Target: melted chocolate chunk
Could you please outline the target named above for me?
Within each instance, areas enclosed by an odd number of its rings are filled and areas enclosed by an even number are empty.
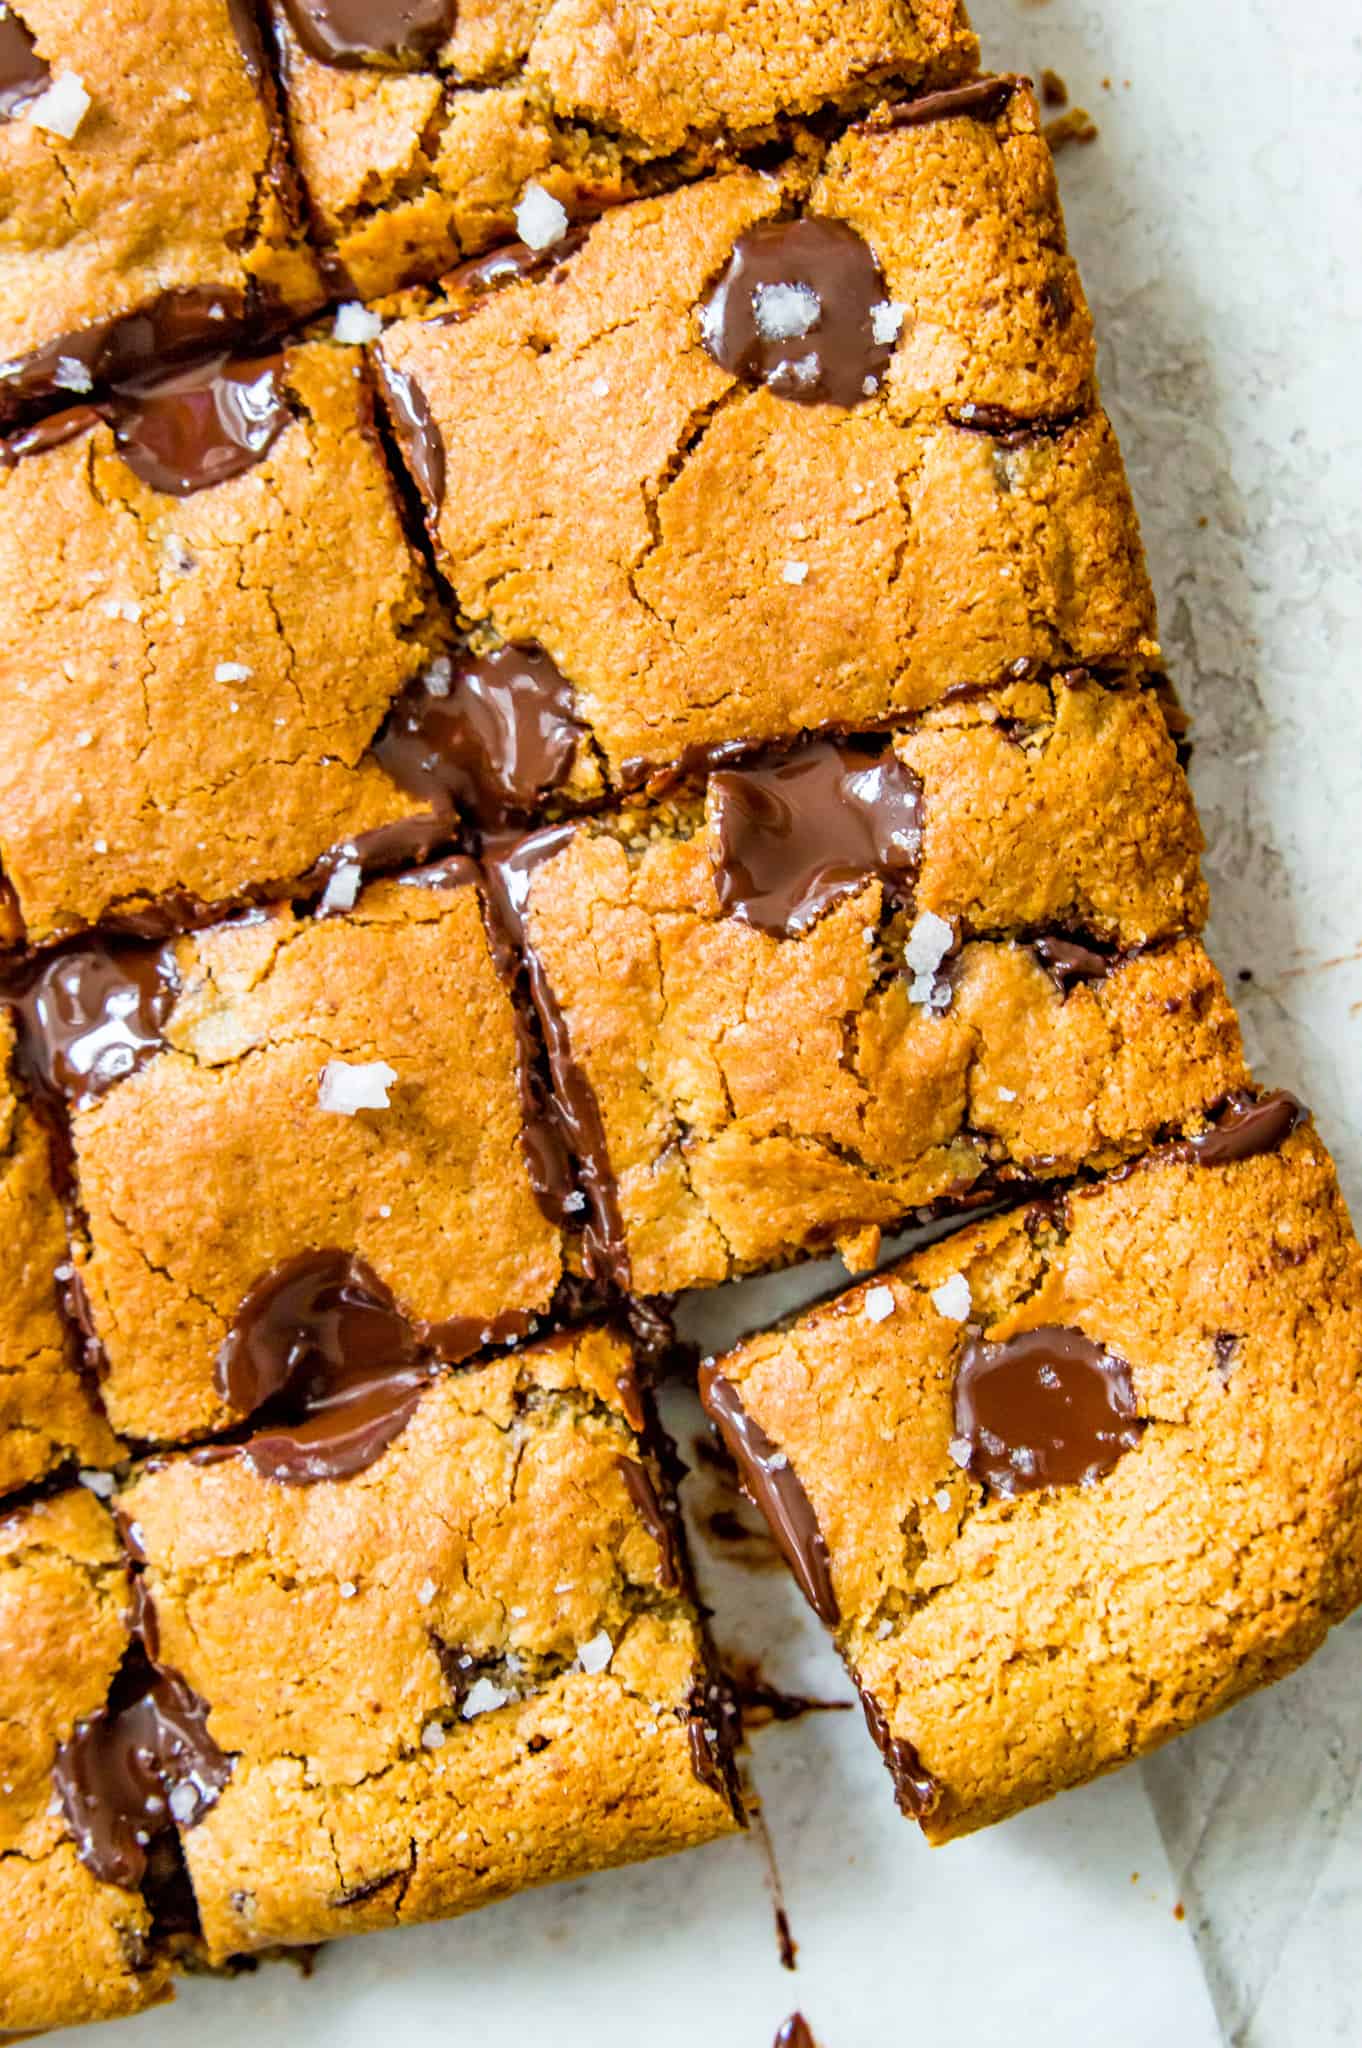
[[[1061,992],[1066,995],[1073,986],[1082,983],[1091,983],[1104,979],[1115,964],[1111,958],[1090,947],[1058,937],[1046,935],[1032,941],[1032,949]]]
[[[1011,77],[994,77],[926,94],[915,99],[897,103],[889,112],[889,125],[901,128],[923,126],[942,119],[969,116],[982,120],[993,120],[1006,109],[1020,81]]]
[[[117,447],[122,458],[140,479],[159,492],[184,497],[239,475],[260,461],[292,417],[282,386],[282,357],[276,356],[231,362],[224,356],[154,381],[125,386],[111,408]]]
[[[157,1667],[137,1649],[125,1661],[107,1708],[80,1722],[58,1752],[52,1775],[64,1818],[82,1861],[101,1881],[134,1890],[141,1885],[160,1838],[198,1823],[217,1801],[233,1768],[207,1729],[208,1706],[177,1673]]]
[[[13,1001],[19,1019],[24,1075],[43,1096],[82,1110],[164,1048],[163,1028],[174,1003],[179,983],[172,952],[98,939],[56,955],[40,968]]]
[[[547,654],[536,646],[506,645],[484,655],[465,654],[446,677],[434,669],[408,686],[395,704],[372,752],[402,789],[437,806],[457,805],[485,825],[502,825],[510,814],[530,810],[569,777],[584,730],[574,715],[574,692]]]
[[[868,1728],[889,1769],[899,1810],[908,1818],[921,1821],[934,1811],[940,1800],[940,1786],[924,1766],[913,1743],[905,1738],[892,1736],[886,1716],[878,1702],[869,1692],[858,1687]]]
[[[618,1455],[616,1462],[635,1510],[659,1548],[658,1582],[664,1589],[673,1590],[680,1586],[681,1579],[676,1552],[673,1526],[662,1506],[650,1473],[644,1465],[626,1455]]]
[[[727,265],[700,304],[700,333],[706,349],[725,370],[791,401],[852,406],[879,390],[893,353],[893,340],[877,341],[872,310],[890,301],[885,279],[869,247],[856,231],[841,221],[811,217],[756,225],[739,236]]]
[[[223,349],[224,341],[246,324],[246,307],[239,295],[206,287],[164,292],[136,312],[100,321],[60,336],[27,355],[0,366],[0,417],[32,399],[49,396],[66,388],[58,380],[61,363],[73,361],[87,370],[94,384],[120,384],[154,371],[163,376],[168,367]]]
[[[542,276],[555,269],[582,246],[586,239],[586,228],[572,228],[556,242],[547,248],[535,249],[520,241],[509,243],[463,263],[441,278],[442,287],[452,297],[481,297],[510,284]],[[456,313],[450,317],[457,319],[462,314]]]
[[[738,1466],[743,1487],[765,1517],[793,1575],[815,1613],[829,1626],[841,1619],[827,1549],[806,1491],[792,1465],[743,1407],[737,1389],[719,1373],[714,1363],[705,1363],[700,1369],[700,1394],[705,1409],[719,1429]]]
[[[0,122],[21,118],[46,89],[51,80],[50,67],[37,53],[33,36],[10,6],[0,16]]]
[[[0,444],[0,466],[11,468],[24,457],[43,453],[81,435],[100,423],[101,414],[92,407],[82,406],[53,416],[11,436]]]
[[[1277,1148],[1310,1114],[1294,1095],[1280,1089],[1257,1099],[1242,1092],[1231,1095],[1215,1125],[1204,1133],[1181,1142],[1172,1149],[1176,1157],[1207,1167],[1236,1163]]]
[[[1129,1366],[1077,1330],[1048,1324],[995,1343],[976,1337],[968,1342],[957,1365],[954,1387],[954,1433],[969,1475],[993,1492],[1005,1496],[1048,1487],[1091,1483],[1109,1472],[1123,1453],[1138,1444],[1144,1425],[1138,1416]]]
[[[794,2012],[782,2024],[775,2038],[774,2048],[817,2048],[817,2043],[802,2013]]]
[[[304,48],[316,59],[337,67],[415,68],[435,55],[452,34],[456,8],[453,0],[284,0],[287,17]]]
[[[489,909],[507,947],[522,963],[546,1047],[553,1092],[546,1098],[522,1078],[522,1102],[526,1131],[538,1133],[529,1141],[541,1147],[544,1179],[541,1201],[553,1221],[567,1222],[583,1197],[588,1213],[583,1232],[583,1258],[589,1278],[629,1289],[628,1248],[599,1105],[590,1083],[573,1054],[568,1029],[547,976],[527,937],[524,914],[534,870],[566,845],[573,827],[550,827],[525,836],[488,839],[484,851]],[[581,1189],[575,1186],[569,1161],[575,1161]]]
[[[260,1477],[286,1484],[308,1484],[348,1476],[372,1464],[409,1423],[437,1364],[381,1281],[361,1261],[340,1250],[304,1253],[283,1263],[250,1289],[219,1352],[215,1373],[218,1390],[238,1413],[253,1413],[269,1402],[278,1402],[284,1419],[234,1447],[214,1447],[197,1455],[207,1463],[227,1454],[242,1456]]]
[[[386,396],[389,410],[408,467],[429,510],[437,514],[443,502],[446,470],[444,445],[440,429],[432,417],[423,392],[414,379],[383,361],[381,357],[375,361]]]
[[[920,783],[888,747],[879,755],[862,754],[818,740],[769,765],[724,771],[711,777],[716,848],[712,855],[717,893],[723,911],[777,937],[797,936],[837,903],[877,877],[890,892],[901,893],[912,876],[922,843]]]

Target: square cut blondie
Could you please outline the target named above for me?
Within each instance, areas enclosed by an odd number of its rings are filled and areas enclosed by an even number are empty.
[[[246,1444],[164,1461],[134,1479],[119,1500],[162,1656],[208,1704],[207,1727],[230,1772],[217,1803],[182,1838],[209,1958],[455,1914],[536,1884],[701,1843],[739,1825],[722,1717],[665,1475],[633,1426],[645,1420],[626,1345],[601,1331],[580,1331],[438,1379],[403,1409],[404,1424],[372,1461],[319,1475],[315,1434],[301,1448],[279,1432],[266,1459]]]
[[[521,923],[561,1094],[595,1106],[595,1120],[576,1118],[600,1154],[583,1184],[594,1190],[617,1281],[649,1294],[706,1284],[836,1243],[851,1264],[874,1263],[880,1230],[929,1207],[981,1199],[1010,1179],[1041,1179],[1107,1167],[1204,1116],[1248,1079],[1230,999],[1196,935],[1206,913],[1195,809],[1156,694],[1072,677],[946,704],[891,740],[811,743],[711,775],[704,800],[661,803],[529,836],[508,859],[520,871]]]
[[[0,1004],[0,1497],[33,1483],[62,1465],[104,1466],[116,1460],[119,1449],[77,1366],[73,1343],[58,1309],[58,1290],[68,1251],[62,1208],[52,1178],[49,1141],[14,1070],[14,1024]]]
[[[126,1563],[110,1515],[89,1492],[77,1489],[49,1496],[0,1519],[0,2028],[7,2036],[136,2012],[167,1994],[168,1964],[153,1939],[153,1913],[140,1889],[99,1877],[82,1856],[62,1806],[61,1767],[80,1723],[98,1723],[128,1651]]]
[[[219,359],[102,404],[55,416],[11,440],[0,463],[0,583],[8,628],[0,654],[0,868],[32,944],[171,900],[183,922],[212,904],[294,878],[332,846],[410,816],[415,807],[365,751],[395,697],[430,659],[428,581],[404,537],[394,491],[372,428],[372,390],[359,351],[317,343],[249,359]],[[52,578],[34,575],[36,559],[61,565]]]
[[[733,149],[768,142],[789,117],[863,105],[890,88],[957,79],[972,69],[978,48],[957,0],[828,0],[811,35],[807,15],[790,0],[697,7],[692,0],[461,0],[394,0],[358,7],[350,0],[271,0],[292,142],[330,268],[367,299],[414,278],[428,278],[512,232],[528,185],[537,187],[539,211],[596,209],[650,182],[698,175]],[[532,234],[536,200],[522,217]]]
[[[1237,1097],[1206,1136],[1174,1144],[1100,1183],[968,1229],[702,1368],[702,1396],[815,1608],[835,1632],[905,1809],[935,1842],[962,1834],[1129,1760],[1299,1664],[1362,1596],[1362,1262],[1327,1154],[1291,1096]]]
[[[329,1371],[340,1322],[353,1311],[379,1359],[399,1352],[418,1385],[437,1363],[526,1332],[551,1309],[564,1269],[564,1235],[535,1194],[525,1102],[525,1048],[517,1015],[489,946],[472,869],[463,863],[368,886],[350,912],[322,918],[262,912],[160,947],[102,943],[58,955],[28,998],[34,1056],[71,1100],[76,1192],[85,1223],[74,1249],[77,1298],[113,1425],[138,1438],[167,1442],[239,1422],[262,1408],[286,1416],[312,1399],[311,1378]],[[277,1351],[280,1331],[298,1338]]]
[[[235,330],[259,328],[319,302],[321,283],[303,234],[270,79],[248,0],[102,0],[98,8],[56,0],[10,0],[0,22],[0,423],[26,408],[217,345]]]
[[[1001,681],[1017,664],[1145,666],[1157,659],[1153,604],[1129,493],[1110,425],[1093,404],[1091,324],[1065,243],[1051,168],[1029,92],[995,80],[993,109],[894,126],[892,113],[770,173],[743,169],[609,213],[546,270],[473,297],[457,289],[439,316],[394,323],[378,345],[392,412],[462,614],[478,630],[540,651],[607,781],[620,787],[702,748],[786,739],[812,727],[866,728],[925,706],[960,684]]]

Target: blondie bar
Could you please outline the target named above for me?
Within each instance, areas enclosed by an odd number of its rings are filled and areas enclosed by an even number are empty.
[[[51,1000],[32,1026],[34,1055],[69,1099],[79,1228],[73,1277],[108,1412],[118,1430],[162,1442],[241,1422],[262,1407],[287,1416],[341,1352],[362,1406],[365,1359],[400,1355],[415,1388],[443,1361],[525,1333],[551,1309],[564,1270],[565,1236],[535,1195],[521,1068],[526,1053],[516,1014],[489,947],[472,870],[461,864],[367,886],[349,912],[313,917],[263,911],[160,947],[102,943],[60,955],[46,971]]]
[[[0,867],[31,943],[169,902],[180,920],[303,872],[329,848],[408,817],[418,808],[365,752],[394,699],[433,656],[427,578],[404,538],[394,494],[372,427],[370,382],[358,351],[317,343],[243,360],[220,358],[100,404],[57,415],[9,441],[0,462],[0,582],[8,623],[0,656]],[[60,565],[51,578],[34,576],[36,556]]]
[[[96,9],[58,0],[10,0],[0,21],[0,424],[37,405],[223,345],[235,330],[259,330],[319,302],[322,285],[304,238],[271,82],[249,0],[106,0]]]
[[[72,1488],[0,1518],[0,2028],[12,2034],[136,2012],[167,1993],[169,1963],[154,1939],[154,1913],[139,1885],[100,1872],[72,1825],[73,1759],[90,1752],[108,1723],[107,1707],[130,1652],[126,1566],[110,1515],[89,1492]]]
[[[377,1456],[319,1473],[318,1454],[333,1436],[325,1416],[273,1434],[268,1458],[244,1445],[177,1457],[146,1470],[119,1498],[164,1657],[210,1704],[207,1727],[231,1762],[230,1781],[183,1842],[209,1959],[460,1912],[534,1884],[691,1845],[733,1829],[738,1819],[721,1714],[662,1465],[631,1426],[645,1420],[626,1345],[599,1331],[583,1331],[441,1378],[423,1390]]]
[[[1236,1097],[1204,1135],[1172,1144],[1106,1180],[968,1229],[701,1369],[702,1396],[811,1602],[836,1635],[894,1779],[900,1804],[936,1842],[964,1833],[1131,1759],[1303,1661],[1362,1596],[1362,1260],[1325,1150],[1290,1096]]]
[[[1133,509],[1111,428],[1092,400],[1092,340],[1030,94],[1004,79],[987,109],[856,126],[825,151],[792,155],[773,171],[743,169],[613,211],[547,270],[390,327],[378,347],[392,411],[462,614],[483,634],[546,656],[544,683],[573,714],[598,772],[615,787],[717,744],[786,740],[811,727],[871,727],[937,700],[958,684],[999,682],[1019,663],[1145,667],[1156,659],[1153,608]]]
[[[115,1461],[119,1449],[78,1367],[73,1345],[59,1310],[59,1292],[66,1269],[67,1242],[61,1205],[53,1180],[49,1140],[16,1073],[14,1025],[0,1005],[0,1244],[3,1248],[0,1284],[0,1498],[67,1464],[101,1467]]]
[[[834,1],[820,9],[816,35],[793,0],[697,7],[692,0],[473,0],[399,0],[359,7],[351,0],[271,0],[291,136],[330,274],[365,299],[414,278],[429,278],[523,226],[601,207],[650,184],[697,176],[733,150],[767,143],[790,117],[865,104],[892,87],[958,79],[972,67],[978,49],[957,0]]]
[[[704,800],[659,803],[530,836],[508,856],[519,871],[521,926],[560,1091],[588,1104],[576,1120],[607,1259],[618,1281],[650,1294],[710,1283],[835,1243],[852,1263],[873,1263],[881,1230],[927,1207],[977,1199],[1013,1178],[1042,1179],[1110,1165],[1204,1114],[1248,1079],[1230,1000],[1195,935],[1206,912],[1193,804],[1156,696],[1072,677],[946,704],[891,740],[815,743],[711,775]]]

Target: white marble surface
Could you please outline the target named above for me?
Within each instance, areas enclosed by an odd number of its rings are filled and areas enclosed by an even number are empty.
[[[1215,953],[1228,974],[1247,968],[1255,979],[1239,988],[1254,1055],[1268,1078],[1293,1084],[1311,1103],[1336,1154],[1355,1217],[1362,1217],[1362,486],[1362,12],[1352,0],[1085,0],[976,0],[974,15],[993,63],[1055,67],[1101,126],[1100,140],[1059,160],[1069,227],[1103,336],[1102,377],[1133,479],[1162,606],[1165,648],[1198,737],[1192,772],[1208,833]],[[1362,1768],[1362,1622],[1355,1622],[1299,1675],[1143,1767],[1214,1994],[1224,2038],[1235,2048],[1318,2048],[1362,2040]]]
[[[828,1715],[757,1734],[752,1752],[801,1948],[797,1976],[778,1970],[760,1858],[750,1841],[523,1899],[466,1922],[334,1947],[308,1986],[279,1966],[230,1986],[192,1984],[174,2006],[110,2034],[129,2048],[230,2048],[291,2031],[326,2048],[536,2039],[560,2048],[764,2048],[784,2014],[802,2005],[826,2048],[863,2048],[958,2037],[1049,2047],[1320,2048],[1362,2040],[1356,1957],[1362,1926],[1362,1627],[1352,1627],[1300,1675],[1150,1763],[973,1841],[933,1855],[897,1819],[856,1715]],[[1061,159],[1069,224],[1104,336],[1103,377],[1141,502],[1172,668],[1197,725],[1195,779],[1207,822],[1219,960],[1254,977],[1240,992],[1263,1071],[1302,1089],[1335,1147],[1355,1210],[1362,1207],[1362,497],[1362,406],[1362,15],[1350,0],[976,0],[975,15],[994,65],[1058,69],[1101,124],[1101,140]],[[756,1609],[772,1676],[835,1690],[839,1675],[786,1583],[712,1557],[703,1565],[723,1641]],[[788,1282],[759,1286],[762,1314],[788,1299]]]

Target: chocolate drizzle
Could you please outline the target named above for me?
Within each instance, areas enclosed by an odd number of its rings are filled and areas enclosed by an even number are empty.
[[[283,0],[288,19],[304,49],[317,60],[341,68],[375,67],[392,70],[416,68],[436,55],[453,31],[455,0]]]
[[[141,480],[159,492],[183,497],[233,478],[259,463],[292,417],[282,387],[282,357],[276,356],[231,362],[225,355],[162,378],[125,385],[109,406],[117,447],[124,461]]]
[[[304,1252],[275,1268],[247,1293],[219,1352],[214,1375],[218,1391],[237,1413],[252,1414],[271,1402],[281,1411],[281,1422],[252,1436],[239,1446],[215,1447],[198,1455],[206,1462],[239,1454],[260,1477],[286,1484],[307,1484],[348,1476],[372,1464],[408,1424],[437,1366],[431,1347],[423,1343],[382,1282],[363,1262],[340,1250]]]
[[[154,1626],[146,1646],[136,1641],[126,1656],[105,1708],[79,1723],[58,1752],[52,1775],[63,1815],[81,1860],[101,1881],[132,1890],[141,1886],[153,1862],[164,1838],[197,1824],[217,1801],[233,1769],[207,1728],[209,1708],[178,1673],[156,1665]]]
[[[0,123],[21,118],[46,89],[51,79],[50,67],[37,53],[34,37],[10,5],[0,16]]]
[[[1232,1094],[1213,1127],[1200,1135],[1178,1142],[1172,1149],[1172,1157],[1205,1167],[1237,1163],[1259,1154],[1276,1150],[1309,1115],[1303,1104],[1286,1090],[1278,1090],[1256,1099],[1242,1091]]]
[[[583,1233],[583,1258],[589,1278],[629,1290],[628,1248],[599,1105],[590,1083],[573,1054],[569,1032],[548,977],[527,935],[525,913],[533,871],[565,846],[574,828],[556,825],[522,837],[506,835],[488,839],[483,850],[489,909],[509,958],[515,957],[522,967],[543,1035],[552,1085],[551,1093],[543,1090],[533,1066],[521,1061],[522,1107],[527,1146],[538,1156],[531,1170],[537,1195],[550,1219],[564,1224],[583,1200],[588,1214]],[[580,1188],[574,1186],[571,1161],[575,1162]]]
[[[782,2023],[775,2038],[774,2048],[817,2048],[816,2041],[802,2013],[794,2012]]]
[[[714,1361],[706,1361],[700,1368],[699,1389],[704,1407],[717,1426],[738,1467],[744,1489],[764,1515],[792,1573],[813,1610],[830,1627],[841,1619],[827,1548],[803,1484],[788,1459],[743,1408],[737,1389],[721,1375]]]
[[[665,1590],[677,1590],[682,1583],[672,1522],[663,1507],[648,1469],[632,1457],[618,1455],[616,1461],[626,1488],[638,1516],[659,1548],[658,1582]]]
[[[914,99],[897,103],[889,110],[888,121],[892,128],[908,128],[926,125],[944,119],[968,116],[984,121],[995,120],[1008,106],[1021,81],[1015,77],[1001,76],[979,80],[956,87],[928,93]]]
[[[972,1336],[960,1356],[954,1380],[954,1453],[974,1480],[1002,1497],[1054,1486],[1091,1484],[1109,1472],[1123,1453],[1137,1445],[1145,1425],[1138,1416],[1129,1365],[1075,1329],[1047,1324],[996,1343]]]
[[[439,808],[456,805],[486,826],[502,825],[513,813],[528,811],[569,778],[585,730],[574,714],[574,691],[546,653],[537,646],[505,645],[483,655],[466,654],[452,666],[437,664],[403,690],[373,748],[376,758],[401,788]]]
[[[913,1743],[890,1732],[888,1720],[878,1701],[857,1682],[868,1729],[890,1772],[899,1809],[907,1817],[920,1822],[932,1814],[940,1802],[941,1788],[925,1767]]]
[[[719,772],[712,779],[715,884],[722,911],[777,937],[796,936],[870,879],[879,879],[892,894],[901,895],[911,880],[923,840],[920,782],[888,746],[877,754],[862,754],[826,741],[813,741],[770,764]]]
[[[894,341],[878,341],[871,309],[887,305],[890,297],[879,265],[863,238],[845,222],[809,217],[758,224],[738,237],[727,265],[700,302],[700,335],[710,355],[729,373],[798,403],[828,403],[850,408],[878,391],[892,357]]]
[[[446,467],[442,434],[430,412],[425,396],[415,379],[376,356],[375,364],[404,459],[430,513],[438,513],[443,503]]]
[[[1053,935],[1045,935],[1031,942],[1034,954],[1065,996],[1074,985],[1104,980],[1116,963],[1112,958],[1091,947]]]
[[[84,1110],[164,1047],[163,1029],[175,1000],[178,984],[173,952],[96,939],[47,959],[12,998],[19,1024],[22,1068],[29,1083],[44,1099]]]

